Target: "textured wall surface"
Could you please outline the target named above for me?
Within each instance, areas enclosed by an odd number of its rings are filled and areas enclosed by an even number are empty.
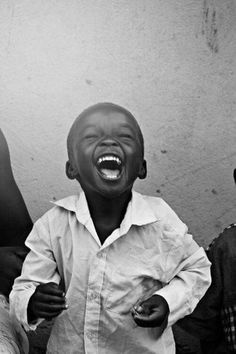
[[[149,169],[148,179],[136,183],[136,189],[145,193],[163,197],[187,224],[199,243],[204,246],[229,223],[236,221],[236,189],[233,183],[232,171],[236,164],[236,0],[193,0],[188,1],[142,0],[136,1],[118,0],[0,0],[0,125],[9,143],[15,176],[34,221],[51,207],[50,201],[78,192],[78,186],[65,178],[64,167],[67,155],[65,145],[67,132],[74,119],[83,108],[99,101],[112,101],[125,106],[135,114],[143,130],[146,141],[146,157]]]

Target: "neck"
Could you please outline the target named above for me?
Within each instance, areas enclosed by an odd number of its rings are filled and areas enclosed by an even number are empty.
[[[86,193],[86,197],[88,204],[91,216],[91,217],[96,219],[102,217],[110,218],[113,214],[122,220],[125,214],[127,207],[132,195],[132,191],[128,191],[117,197],[113,198],[107,198],[103,196],[92,193],[92,195],[90,195]]]
[[[131,190],[130,190],[117,197],[111,199],[100,195],[96,195],[95,193],[90,194],[86,193],[86,197],[90,213],[92,219],[98,235],[102,243],[115,229],[119,227],[125,215],[127,207],[132,195]]]

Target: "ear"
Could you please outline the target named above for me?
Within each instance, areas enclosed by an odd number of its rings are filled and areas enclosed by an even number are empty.
[[[146,160],[143,160],[139,173],[138,177],[141,179],[145,179],[147,175],[147,165]]]
[[[70,162],[71,161],[67,161],[66,164],[66,174],[68,178],[72,180],[75,179],[78,173],[74,168]]]

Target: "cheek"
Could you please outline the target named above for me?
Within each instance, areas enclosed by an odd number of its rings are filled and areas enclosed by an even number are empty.
[[[131,174],[135,174],[139,172],[142,165],[142,161],[139,155],[135,155],[131,157],[130,156],[129,163],[129,169],[131,173]]]
[[[88,153],[86,151],[83,147],[84,146],[81,146],[79,152],[78,150],[75,156],[75,160],[77,168],[80,170],[88,169],[90,164],[91,164],[91,155]]]
[[[82,159],[78,165],[80,171],[82,172],[87,170],[88,168],[88,162],[87,164],[86,159],[83,159],[83,161]]]

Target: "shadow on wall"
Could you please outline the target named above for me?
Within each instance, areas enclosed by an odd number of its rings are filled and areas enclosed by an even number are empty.
[[[217,53],[219,49],[218,40],[217,18],[216,13],[216,9],[215,5],[214,0],[204,0],[203,5],[203,10],[202,31],[202,35],[206,37],[207,44],[213,53]]]

